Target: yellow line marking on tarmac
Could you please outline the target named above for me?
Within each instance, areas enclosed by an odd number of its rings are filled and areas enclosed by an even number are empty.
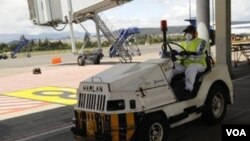
[[[12,92],[4,94],[4,95],[16,97],[29,99],[48,102],[61,104],[66,105],[72,105],[76,104],[76,89],[71,88],[55,87],[39,87],[41,88],[36,88],[24,90],[19,91],[15,92]]]

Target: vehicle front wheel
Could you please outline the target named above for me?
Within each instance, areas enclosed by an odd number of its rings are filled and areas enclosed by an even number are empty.
[[[220,85],[213,85],[209,91],[208,97],[207,97],[205,105],[206,107],[204,112],[203,113],[202,117],[207,124],[212,125],[220,123],[224,118],[226,113],[227,107],[226,98],[227,92],[225,88]]]
[[[160,115],[148,115],[150,116],[146,116],[136,130],[135,137],[135,141],[165,141],[166,139],[166,131],[168,126],[167,125],[166,118]]]

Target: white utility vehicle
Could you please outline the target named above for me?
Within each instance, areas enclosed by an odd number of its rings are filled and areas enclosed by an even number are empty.
[[[165,141],[167,137],[166,134],[167,129],[186,123],[201,117],[209,124],[216,124],[221,122],[225,115],[227,108],[227,104],[233,104],[233,88],[228,69],[226,65],[216,65],[212,67],[208,58],[207,63],[208,67],[205,72],[198,74],[196,80],[192,94],[189,98],[183,98],[184,88],[184,75],[178,75],[173,78],[170,84],[167,79],[174,66],[173,58],[175,54],[171,53],[172,50],[170,44],[165,42],[170,49],[168,53],[172,57],[163,59],[153,59],[142,63],[118,64],[103,72],[80,83],[77,93],[77,104],[74,110],[75,116],[73,119],[75,126],[71,129],[75,135],[83,137],[94,136],[97,140],[118,141],[126,140],[145,141]]]

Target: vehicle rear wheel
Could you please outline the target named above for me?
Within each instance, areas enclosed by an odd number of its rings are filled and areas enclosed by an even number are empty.
[[[164,141],[166,140],[166,136],[167,124],[166,120],[163,116],[159,115],[149,115],[151,116],[146,116],[136,130],[135,137],[135,141],[140,141],[138,140],[145,141]]]
[[[77,62],[79,66],[84,66],[85,64],[85,57],[84,56],[80,56],[77,58]]]
[[[227,92],[224,87],[223,87],[220,85],[213,85],[209,91],[209,92],[205,105],[206,107],[204,112],[203,113],[202,117],[207,124],[212,125],[220,123],[224,118],[226,113],[227,107],[226,98]]]

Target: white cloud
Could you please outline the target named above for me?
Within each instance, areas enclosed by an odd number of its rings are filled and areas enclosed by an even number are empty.
[[[178,25],[189,24],[183,20],[189,18],[189,0],[153,0],[156,4],[161,5],[165,7],[164,12],[158,13],[157,15],[145,16],[151,10],[159,7],[153,7],[147,11],[140,11],[142,16],[138,15],[136,16],[132,15],[128,18],[117,17],[111,14],[108,15],[111,24],[115,25],[118,28],[133,26],[146,27],[159,27],[159,21],[162,19],[167,19],[169,25]],[[44,27],[33,25],[29,18],[29,14],[27,0],[0,0],[0,20],[1,18],[0,27],[0,34],[9,34],[13,33],[28,34],[38,34],[44,32],[56,32],[52,28],[48,27]],[[250,12],[248,12],[250,5],[250,0],[232,0],[232,20],[245,20],[250,21]],[[135,3],[137,4],[141,2],[141,4],[148,2],[154,3],[151,0],[133,0],[126,8],[130,6],[138,7],[139,12],[140,5],[132,5]],[[95,32],[95,25],[91,22],[83,23],[91,32]],[[192,16],[196,16],[196,0],[191,0],[192,4]],[[79,9],[80,4],[72,5],[77,9]],[[75,26],[75,29],[82,31],[82,30],[79,26]],[[79,3],[83,0],[72,0]],[[119,9],[124,7],[120,7],[115,11],[119,13]],[[61,0],[65,3],[66,0]],[[68,28],[65,29],[68,31]],[[94,1],[90,0],[88,1]]]
[[[0,3],[1,7],[0,8],[0,20],[1,18],[0,26],[0,30],[1,34],[8,34],[15,33],[26,32],[26,29],[31,26],[32,26],[31,22],[29,20],[29,15],[26,0],[1,0]]]
[[[29,13],[27,0],[1,0],[0,3],[0,20],[1,18],[0,27],[0,34],[15,34],[13,33],[22,34],[37,34],[45,32],[51,32],[53,28],[49,27],[39,27],[35,25],[33,25],[31,21],[29,19]]]
[[[189,1],[185,0],[155,0],[152,3],[152,0],[142,0],[141,4],[144,3],[149,2],[146,4],[150,3],[151,8],[145,10],[145,6],[143,10],[138,4],[138,11],[141,11],[141,17],[138,17],[138,13],[136,18],[130,11],[126,12],[132,16],[132,17],[125,19],[120,19],[122,18],[120,17],[124,15],[116,15],[118,16],[116,17],[109,12],[108,18],[118,27],[138,26],[141,27],[159,27],[160,25],[160,21],[164,19],[168,20],[168,25],[172,26],[177,25],[185,25],[190,24],[187,22],[183,20],[189,18]],[[191,1],[191,13],[193,17],[196,16],[196,1],[192,0]],[[153,7],[154,2],[157,6],[158,7]],[[125,7],[120,7],[120,9],[127,7],[128,6],[123,6]],[[145,17],[144,15],[149,15]],[[118,10],[115,11],[118,12]],[[152,13],[153,11],[154,15]]]
[[[240,20],[246,21],[250,21],[250,11],[249,13],[250,5],[250,1],[248,0],[232,0],[232,5],[231,3],[232,11],[232,20],[235,21],[242,21]]]
[[[128,19],[119,20],[114,18],[110,18],[108,17],[110,25],[115,27],[115,29],[125,28],[137,26],[142,27],[156,27],[155,23],[153,22],[156,20],[150,19],[146,19],[142,18],[132,17]]]

